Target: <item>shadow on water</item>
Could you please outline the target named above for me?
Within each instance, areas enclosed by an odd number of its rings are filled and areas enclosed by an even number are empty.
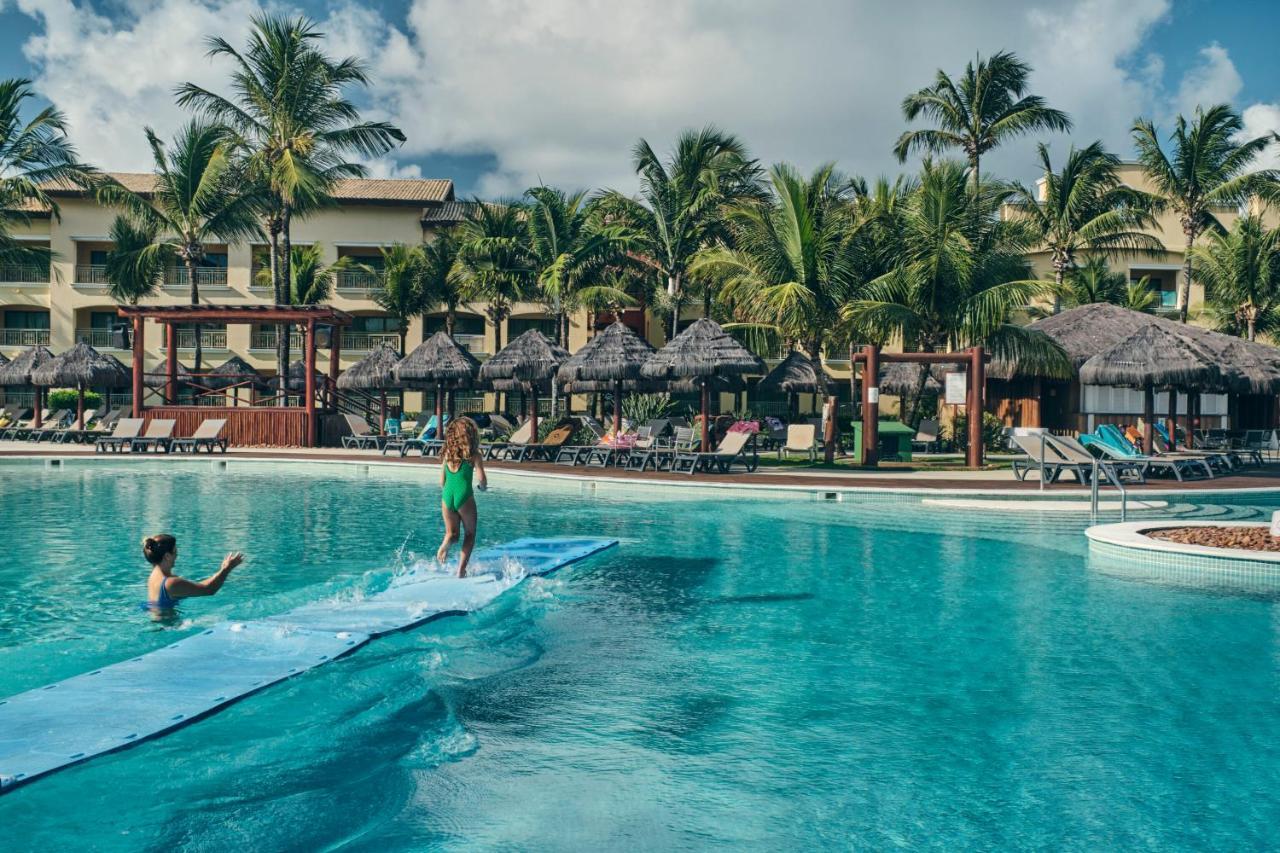
[[[804,593],[782,593],[747,595],[727,596],[703,600],[701,603],[707,606],[778,603],[810,600],[815,598],[815,594],[806,592]]]
[[[683,612],[702,605],[704,600],[695,594],[717,570],[722,561],[718,558],[692,558],[673,555],[640,555],[626,558],[610,571],[594,573],[592,579],[594,591],[609,597],[609,607],[621,606],[637,612],[657,616]]]

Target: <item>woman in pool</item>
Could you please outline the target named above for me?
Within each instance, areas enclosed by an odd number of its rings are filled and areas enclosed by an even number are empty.
[[[170,534],[163,533],[146,537],[143,541],[143,557],[154,567],[148,579],[148,595],[147,608],[159,616],[173,611],[179,599],[190,597],[211,596],[218,592],[233,569],[242,563],[243,556],[239,551],[227,554],[218,570],[212,575],[202,581],[192,581],[172,573],[177,556],[176,538]]]
[[[441,506],[446,533],[437,553],[437,561],[443,564],[447,558],[450,547],[458,538],[459,524],[465,528],[457,576],[464,578],[476,538],[477,508],[472,488],[473,476],[478,470],[479,480],[475,487],[482,491],[487,490],[487,479],[479,449],[479,433],[475,422],[464,416],[450,422],[445,432],[441,469]]]

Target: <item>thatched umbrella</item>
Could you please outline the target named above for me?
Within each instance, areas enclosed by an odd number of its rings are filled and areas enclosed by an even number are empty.
[[[561,366],[556,376],[572,391],[588,390],[580,386],[590,382],[589,387],[600,387],[594,383],[610,383],[613,394],[614,435],[621,434],[621,400],[625,383],[641,383],[641,367],[655,352],[654,348],[626,324],[616,321],[592,339]]]
[[[62,354],[38,367],[31,374],[31,382],[41,386],[56,386],[63,385],[75,387],[78,393],[77,417],[78,429],[84,430],[84,395],[86,389],[99,387],[106,389],[127,387],[131,381],[130,371],[117,359],[102,355],[87,343],[81,342]]]
[[[642,368],[641,375],[653,379],[671,379],[692,378],[700,380],[702,424],[701,444],[704,452],[709,452],[709,432],[708,425],[709,391],[706,380],[718,376],[739,376],[766,371],[764,363],[735,339],[723,331],[718,324],[706,317],[696,321],[678,334],[660,350],[652,355]]]
[[[337,380],[337,388],[345,390],[377,391],[380,396],[380,409],[381,425],[385,425],[387,420],[386,391],[401,388],[394,374],[394,369],[401,359],[395,348],[384,343],[342,373]]]
[[[1223,377],[1212,354],[1185,334],[1153,324],[1145,326],[1120,342],[1088,359],[1081,367],[1079,373],[1080,381],[1085,384],[1130,387],[1144,390],[1144,414],[1147,450],[1152,447],[1153,399],[1155,388],[1169,388],[1172,396],[1178,388],[1214,387],[1222,383]],[[1170,438],[1175,434],[1171,423]]]
[[[166,389],[168,385],[168,377],[166,372],[145,372],[143,378],[144,386],[153,389]],[[175,389],[186,384],[191,380],[192,374],[187,367],[179,362],[176,364],[175,379]],[[169,400],[170,405],[176,400]]]
[[[928,393],[941,393],[944,385],[938,375],[942,372],[932,366],[908,362],[893,362],[880,369],[879,386],[881,393],[899,396],[914,395],[920,387],[922,375],[928,367],[924,380],[923,392]]]
[[[544,387],[548,388],[558,369],[570,356],[567,350],[550,340],[537,329],[531,329],[515,338],[504,348],[481,366],[478,377],[483,381],[489,382],[498,390],[517,388],[530,394],[531,435],[537,440],[537,398],[539,390]]]
[[[831,377],[805,354],[798,350],[794,350],[776,366],[755,386],[758,393],[787,395],[789,402],[789,409],[794,417],[798,412],[798,395],[802,393],[816,394],[820,392],[823,386],[819,381],[818,371],[822,370],[827,383],[833,382]]]
[[[31,376],[34,371],[55,358],[50,350],[43,346],[33,346],[23,352],[12,360],[0,367],[0,386],[12,387],[34,385]],[[38,427],[42,425],[42,411],[44,407],[44,389],[37,385],[35,389],[34,425]]]
[[[405,387],[435,387],[435,413],[439,424],[444,413],[443,396],[446,389],[451,391],[475,386],[481,363],[466,349],[460,345],[444,331],[438,331],[398,362],[393,371],[395,379]]]
[[[210,389],[222,389],[231,388],[234,402],[239,403],[239,387],[247,382],[251,392],[251,400],[259,391],[268,390],[268,386],[256,369],[241,357],[234,355],[204,375],[204,382]]]
[[[266,380],[266,386],[271,389],[282,393],[293,392],[301,392],[305,390],[306,374],[306,366],[304,360],[298,359],[289,365],[283,383],[279,375],[273,376]]]

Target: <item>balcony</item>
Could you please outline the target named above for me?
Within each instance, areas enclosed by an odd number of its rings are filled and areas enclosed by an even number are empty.
[[[202,350],[227,350],[227,333],[225,329],[201,329],[200,339]],[[194,329],[176,329],[175,332],[177,339],[178,350],[194,350],[196,339]],[[167,350],[167,345],[161,347],[162,352]]]
[[[76,328],[76,341],[82,341],[97,349],[114,349],[113,340],[114,333],[111,329],[101,328]]]
[[[195,272],[197,287],[227,288],[227,269],[223,267],[196,267]],[[189,270],[185,267],[170,267],[165,270],[164,279],[165,288],[178,287],[190,287],[191,279]]]
[[[278,336],[276,330],[262,330],[251,333],[250,350],[274,352],[277,346]],[[301,352],[303,348],[303,334],[299,332],[291,332],[289,340],[290,352]]]
[[[486,360],[490,355],[485,351],[486,341],[485,335],[474,335],[454,334],[454,339],[457,343],[468,351],[479,360]]]
[[[341,347],[344,352],[368,352],[384,343],[390,346],[398,351],[400,340],[399,333],[376,333],[354,332],[343,332],[341,338]]]
[[[35,283],[48,284],[50,280],[50,271],[48,266],[16,264],[0,264],[0,283]]]
[[[365,294],[376,291],[381,290],[383,286],[382,274],[365,270],[349,270],[340,270],[337,274],[336,289],[340,291],[347,291]]]
[[[109,284],[105,265],[79,264],[76,267],[75,283],[82,285],[98,285],[105,286]]]
[[[46,329],[5,328],[0,330],[0,346],[13,347],[48,346],[50,342],[50,331]]]

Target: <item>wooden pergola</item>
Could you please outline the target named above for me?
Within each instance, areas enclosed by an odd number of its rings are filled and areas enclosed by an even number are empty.
[[[317,419],[316,332],[318,326],[345,327],[352,323],[352,315],[329,306],[247,305],[178,305],[174,306],[120,306],[117,313],[132,324],[132,364],[133,418],[173,417],[181,435],[193,430],[204,417],[228,417],[233,444],[299,444],[317,446]],[[262,406],[246,409],[239,407],[175,406],[178,382],[177,325],[204,323],[244,324],[292,324],[302,328],[304,335],[305,386],[303,407]],[[148,318],[164,325],[166,346],[165,395],[167,406],[143,407],[145,360],[145,322]],[[339,368],[341,334],[330,335],[329,379],[336,384]]]

